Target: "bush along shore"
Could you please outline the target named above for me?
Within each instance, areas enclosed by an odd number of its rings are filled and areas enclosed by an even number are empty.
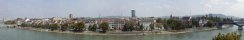
[[[241,40],[241,35],[242,37],[241,33],[233,32],[229,32],[231,33],[224,34],[220,33],[214,37],[213,38],[212,40]]]

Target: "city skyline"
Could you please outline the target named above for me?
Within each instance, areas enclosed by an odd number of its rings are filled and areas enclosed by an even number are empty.
[[[101,16],[130,16],[131,14],[131,10],[135,10],[136,12],[136,16],[141,17],[147,17],[156,16],[154,17],[168,16],[171,14],[177,16],[193,15],[204,14],[213,13],[229,15],[240,17],[244,17],[241,10],[244,10],[244,1],[242,0],[149,0],[151,1],[147,0],[0,0],[0,18],[19,18],[17,17],[23,18],[27,17],[28,18],[40,18],[59,17],[68,17],[69,14],[73,14],[76,17],[98,17],[101,13]]]

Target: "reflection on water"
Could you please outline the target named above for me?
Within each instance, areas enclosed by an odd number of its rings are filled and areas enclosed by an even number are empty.
[[[232,26],[234,27],[230,27],[223,29],[215,30],[211,31],[207,31],[195,32],[191,33],[175,34],[168,34],[158,35],[160,34],[154,35],[149,35],[141,36],[143,35],[137,36],[123,36],[125,35],[120,36],[116,35],[112,36],[104,36],[88,35],[84,35],[68,34],[59,33],[45,32],[40,32],[25,30],[16,29],[12,28],[0,28],[0,40],[211,40],[213,36],[219,33],[224,33],[233,32],[237,31],[241,33],[242,34],[244,34],[243,31],[238,31],[237,28],[236,26]],[[244,39],[244,37],[241,38]]]

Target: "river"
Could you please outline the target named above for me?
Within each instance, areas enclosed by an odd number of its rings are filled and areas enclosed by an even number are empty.
[[[105,35],[101,36],[91,35],[85,35],[71,34],[59,33],[45,32],[41,32],[26,30],[11,28],[6,28],[2,26],[0,28],[0,40],[211,40],[214,35],[217,35],[219,33],[236,32],[235,31],[241,32],[239,33],[244,34],[244,32],[240,31],[238,31],[236,26],[231,26],[228,28],[216,30],[207,31],[193,32],[189,33],[175,34],[164,34],[150,35],[146,35],[142,36],[144,35],[136,36],[137,35],[131,36],[133,35],[129,36],[121,35],[122,36],[114,35],[107,36]],[[244,39],[244,37],[241,38]]]

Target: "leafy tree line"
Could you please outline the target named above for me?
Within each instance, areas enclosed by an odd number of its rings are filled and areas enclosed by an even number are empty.
[[[139,23],[140,22],[132,21],[127,21],[124,25],[122,29],[122,31],[143,31],[144,27],[144,25]]]
[[[94,31],[95,32],[98,28],[97,24],[92,24],[94,25],[89,25],[88,30],[90,31]]]
[[[199,20],[201,19],[194,18],[190,20],[192,21],[183,21],[179,19],[169,18],[171,19],[167,19],[166,24],[163,24],[166,29],[171,28],[173,30],[178,30],[182,29],[195,27],[199,27]],[[215,23],[220,21],[220,19],[218,18],[207,18],[205,19],[210,20],[206,22],[208,23],[204,24],[204,27],[212,27],[216,26]]]
[[[123,28],[122,31],[133,31],[134,30],[136,25],[135,21],[129,21],[125,23]]]
[[[33,24],[29,23],[24,23],[26,22],[22,23],[22,24],[18,26],[25,27],[32,27],[37,28],[50,29],[51,31],[54,30],[58,30],[65,31],[69,30],[67,31],[80,32],[85,31],[86,27],[85,23],[84,22],[72,23],[67,23],[59,24],[55,23],[51,24],[43,24],[31,23]],[[100,31],[98,32],[105,33],[107,32],[109,28],[109,24],[107,22],[103,22],[97,26],[97,24],[89,25],[88,30],[90,31],[94,31],[95,33],[97,29],[98,30]]]

